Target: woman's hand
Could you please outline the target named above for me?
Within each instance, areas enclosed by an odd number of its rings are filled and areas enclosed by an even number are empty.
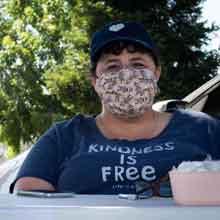
[[[40,190],[55,191],[55,189],[53,185],[45,180],[39,178],[31,177],[23,177],[19,179],[18,179],[15,185],[14,190],[14,191],[21,190]]]

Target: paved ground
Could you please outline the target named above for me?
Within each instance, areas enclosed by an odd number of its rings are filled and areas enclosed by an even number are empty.
[[[5,149],[4,145],[0,143],[0,164],[6,160],[6,158],[4,156]]]

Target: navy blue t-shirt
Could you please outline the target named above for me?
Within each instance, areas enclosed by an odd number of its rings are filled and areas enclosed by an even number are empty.
[[[94,117],[86,117],[82,115],[78,115],[69,120],[54,124],[36,143],[32,148],[19,171],[16,179],[23,177],[37,177],[45,180],[49,182],[55,187],[57,191],[64,192],[68,191],[85,194],[104,194],[135,193],[135,182],[139,180],[153,181],[167,174],[168,171],[183,161],[187,161],[204,160],[209,154],[214,159],[220,159],[220,121],[200,112],[194,112],[183,110],[178,110],[173,113],[172,117],[166,128],[156,137],[149,139],[139,139],[134,141],[105,138],[97,127]]]

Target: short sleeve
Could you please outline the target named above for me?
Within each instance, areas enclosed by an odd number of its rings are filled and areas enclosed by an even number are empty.
[[[219,161],[220,157],[220,119],[215,119],[212,124],[211,128],[209,130],[211,138],[212,153],[212,157],[214,160],[218,159]]]
[[[56,187],[58,176],[59,165],[58,160],[58,142],[56,132],[56,127],[52,126],[49,130],[45,132],[31,148],[31,149],[24,161],[16,177],[16,178],[10,186],[10,190],[9,188],[10,193],[13,193],[14,187],[15,184],[18,179],[22,177],[34,177],[42,179],[50,183],[56,188]]]

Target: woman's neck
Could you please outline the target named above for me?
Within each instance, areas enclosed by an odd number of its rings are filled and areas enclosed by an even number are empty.
[[[103,112],[97,116],[96,121],[98,127],[102,133],[106,138],[113,139],[126,139],[131,140],[147,138],[151,138],[156,136],[160,133],[161,129],[160,122],[160,113],[150,110],[140,117],[136,118],[129,119],[119,118],[109,113]]]

